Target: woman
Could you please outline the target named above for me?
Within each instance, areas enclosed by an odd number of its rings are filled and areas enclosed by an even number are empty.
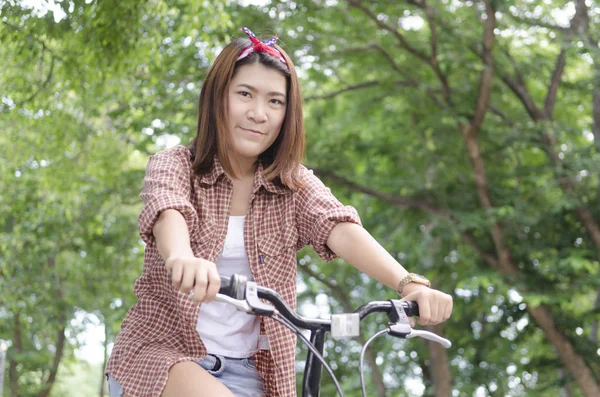
[[[111,396],[238,396],[296,396],[294,360],[296,341],[293,334],[276,322],[239,312],[229,305],[212,301],[220,286],[219,275],[243,274],[260,284],[276,290],[294,307],[296,303],[296,251],[309,244],[325,261],[340,256],[363,272],[398,291],[407,300],[416,300],[420,306],[420,324],[437,324],[448,319],[452,310],[452,297],[430,288],[426,280],[407,271],[361,227],[358,215],[352,207],[343,206],[313,174],[300,164],[305,147],[300,88],[293,64],[285,52],[275,45],[276,37],[263,43],[244,27],[249,39],[236,39],[218,55],[204,82],[199,101],[198,134],[189,147],[178,146],[151,156],[147,168],[142,195],[145,205],[139,219],[140,234],[146,243],[144,270],[134,287],[139,301],[131,308],[123,322],[106,369]]]

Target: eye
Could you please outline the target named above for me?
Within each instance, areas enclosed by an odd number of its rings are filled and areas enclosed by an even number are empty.
[[[246,91],[239,91],[238,94],[244,97],[250,97],[250,93]]]
[[[284,102],[278,99],[271,99],[271,103],[273,103],[277,105],[284,105]]]

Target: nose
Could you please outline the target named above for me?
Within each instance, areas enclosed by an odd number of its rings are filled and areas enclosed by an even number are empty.
[[[264,104],[260,103],[260,101],[255,101],[252,105],[248,110],[247,115],[247,117],[257,123],[267,122],[267,115],[266,111],[265,106]]]

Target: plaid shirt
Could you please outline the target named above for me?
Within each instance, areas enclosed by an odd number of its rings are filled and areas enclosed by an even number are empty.
[[[232,193],[232,184],[217,159],[210,173],[199,176],[192,171],[192,152],[184,146],[178,146],[150,156],[141,196],[145,204],[139,218],[140,235],[146,244],[143,274],[136,282],[134,289],[138,302],[131,308],[123,321],[106,368],[124,389],[125,393],[135,397],[160,395],[166,384],[170,367],[176,363],[202,359],[208,354],[195,328],[199,311],[187,295],[174,290],[163,261],[160,256],[151,230],[160,213],[167,209],[176,209],[184,216],[190,235],[191,247],[195,255],[214,262],[222,249],[227,231]],[[361,222],[354,208],[342,205],[313,173],[304,167],[300,166],[300,176],[307,187],[293,191],[264,180],[260,164],[256,171],[250,204],[244,227],[245,245],[251,269],[257,283],[276,290],[292,307],[296,308],[296,251],[311,244],[319,256],[328,261],[336,256],[326,245],[327,237],[338,222]],[[268,397],[296,396],[295,363],[296,337],[291,331],[269,318],[261,318],[261,334],[268,334],[270,350],[260,350],[255,357],[258,370],[263,377]]]

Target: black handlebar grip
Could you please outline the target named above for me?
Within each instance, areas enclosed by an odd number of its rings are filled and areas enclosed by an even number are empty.
[[[231,278],[226,276],[220,276],[221,281],[221,285],[219,291],[220,294],[225,294],[223,295],[231,296],[232,295],[231,286],[232,285]]]
[[[230,277],[225,276],[221,276],[221,286],[219,290],[220,294],[226,295],[235,299],[241,300],[245,299],[246,277],[234,274]]]
[[[415,316],[419,317],[419,308],[417,302],[413,301],[404,301],[403,304],[407,316],[411,317]]]

